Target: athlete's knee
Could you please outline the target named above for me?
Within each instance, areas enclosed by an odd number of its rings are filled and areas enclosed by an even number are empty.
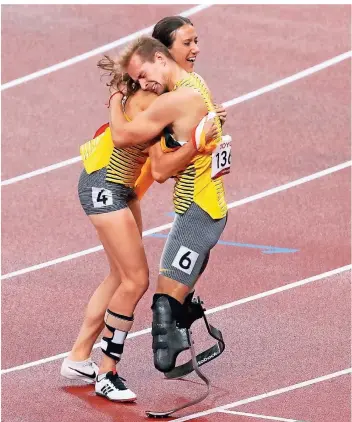
[[[130,276],[122,281],[122,289],[124,293],[129,296],[133,296],[140,297],[148,290],[149,284],[149,276],[148,272],[136,272],[136,274]]]
[[[133,323],[133,316],[128,316],[120,314],[115,313],[108,309],[107,310],[104,319],[105,325],[107,329],[111,332],[111,336],[106,336],[102,338],[101,343],[101,348],[104,354],[118,362],[121,358],[123,351],[124,347],[124,343],[128,333],[132,327]]]
[[[121,282],[121,278],[120,274],[118,270],[114,268],[111,268],[109,273],[108,275],[103,282],[104,284],[109,285],[115,286],[117,287]]]

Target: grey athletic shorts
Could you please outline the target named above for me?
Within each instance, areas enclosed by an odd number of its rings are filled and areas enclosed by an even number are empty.
[[[83,209],[87,215],[107,213],[123,209],[128,207],[128,202],[137,198],[137,197],[133,189],[117,183],[106,182],[106,168],[104,168],[89,174],[83,168],[78,185],[78,195]]]
[[[188,210],[182,215],[177,214],[165,245],[161,259],[159,274],[175,280],[191,288],[193,287],[199,276],[205,269],[209,259],[210,251],[217,243],[226,225],[227,216],[221,219],[213,219],[203,210],[197,204],[192,203]]]

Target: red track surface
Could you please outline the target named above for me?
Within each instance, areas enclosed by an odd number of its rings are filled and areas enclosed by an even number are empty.
[[[210,322],[222,329],[227,347],[222,357],[205,366],[205,371],[214,382],[207,400],[177,416],[210,409],[342,370],[351,366],[350,339],[351,335],[350,272],[342,273],[209,315]],[[197,289],[209,309],[282,286],[350,264],[350,208],[351,171],[346,169],[231,210],[228,224],[222,239],[226,241],[299,249],[296,253],[269,255],[255,249],[218,245],[212,253],[211,263]],[[229,203],[350,160],[350,62],[346,60],[313,75],[229,109],[227,131],[233,135],[235,154],[232,174],[225,178]],[[271,83],[350,50],[350,15],[348,6],[214,6],[191,17],[200,36],[202,53],[196,67],[213,89],[216,99],[223,102]],[[98,56],[3,92],[2,180],[77,156],[78,147],[106,118],[106,92],[95,67]],[[144,410],[180,403],[203,388],[193,376],[189,381],[166,382],[153,367],[150,333],[127,341],[122,373],[139,397],[136,405],[117,405],[94,396],[93,388],[74,385],[59,377],[60,359],[2,374],[3,421],[144,421]],[[69,350],[77,333],[87,300],[107,270],[103,252],[99,252],[2,281],[2,368],[6,369],[60,354]],[[2,82],[7,82],[120,38],[150,25],[162,16],[180,12],[188,7],[106,6],[7,6],[2,8],[3,51]],[[98,245],[95,233],[80,208],[76,193],[80,163],[4,187],[2,191],[2,273],[5,274]],[[349,374],[235,408],[230,411],[315,422],[348,422],[350,418],[349,398],[351,393]],[[144,227],[149,229],[171,221],[171,181],[162,186],[153,186],[143,202]],[[151,287],[137,308],[134,332],[150,327],[149,309],[164,239],[148,237],[145,242],[151,273]],[[212,413],[194,420],[250,422],[264,419],[234,414]],[[204,330],[197,325],[195,334],[197,349],[207,346]]]

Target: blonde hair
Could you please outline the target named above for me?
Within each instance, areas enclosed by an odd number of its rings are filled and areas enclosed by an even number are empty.
[[[130,95],[138,90],[140,87],[138,83],[133,81],[133,79],[127,74],[126,70],[134,54],[138,55],[142,61],[154,62],[155,54],[159,52],[165,55],[167,59],[174,60],[167,47],[155,38],[145,36],[139,38],[128,45],[116,60],[114,60],[110,57],[106,55],[98,62],[97,66],[101,69],[107,72],[102,76],[112,76],[112,80],[106,85],[113,89],[119,90],[122,83],[127,89],[127,95]]]
[[[119,64],[122,69],[126,70],[131,60],[132,56],[136,54],[141,58],[142,62],[148,61],[149,62],[154,62],[155,54],[159,52],[165,55],[169,59],[174,60],[172,56],[167,47],[158,40],[152,37],[143,36],[128,45],[119,58]]]

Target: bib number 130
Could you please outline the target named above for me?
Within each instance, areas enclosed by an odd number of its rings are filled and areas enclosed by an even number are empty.
[[[212,179],[215,179],[226,174],[230,173],[231,161],[231,144],[232,138],[228,135],[222,137],[222,140],[212,154],[212,173],[211,175]]]

